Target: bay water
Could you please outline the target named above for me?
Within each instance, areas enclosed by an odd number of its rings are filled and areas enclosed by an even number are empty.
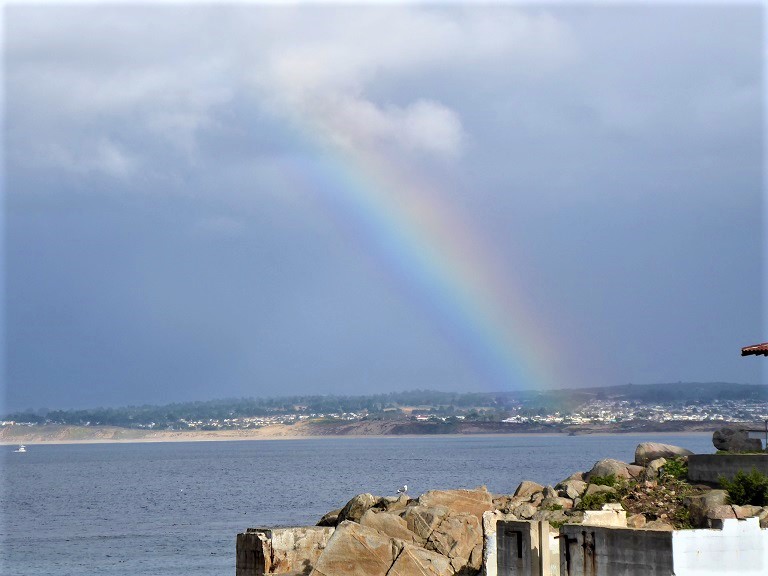
[[[613,458],[632,462],[636,445],[643,441],[656,441],[683,446],[700,453],[712,453],[711,434],[584,435],[580,436],[547,435],[348,438],[171,443],[32,445],[25,454],[14,453],[15,447],[1,446],[2,502],[0,524],[0,574],[11,576],[146,576],[235,576],[235,535],[249,527],[315,524],[324,513],[342,506],[358,492],[395,496],[397,488],[407,483],[411,497],[431,489],[472,488],[484,484],[493,493],[512,493],[524,478],[552,485],[576,471],[588,470],[598,459]]]

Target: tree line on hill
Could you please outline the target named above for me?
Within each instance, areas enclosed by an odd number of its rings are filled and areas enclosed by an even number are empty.
[[[768,386],[721,383],[678,383],[674,384],[628,385],[597,388],[536,391],[531,390],[488,393],[460,393],[418,389],[410,391],[368,395],[299,395],[279,397],[225,399],[178,403],[159,406],[151,405],[65,410],[31,410],[6,414],[5,421],[78,425],[134,427],[168,427],[183,421],[206,421],[288,414],[306,415],[317,414],[365,413],[369,419],[402,417],[402,407],[418,407],[422,413],[444,416],[460,415],[473,420],[498,420],[512,410],[526,414],[545,414],[556,410],[570,411],[585,403],[598,400],[612,401],[624,400],[641,404],[697,403],[706,404],[729,400],[751,402],[765,402],[768,398]]]

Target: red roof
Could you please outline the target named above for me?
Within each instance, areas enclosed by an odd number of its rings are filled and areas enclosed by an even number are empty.
[[[742,356],[755,355],[759,355],[768,356],[768,342],[765,343],[749,346],[742,348],[741,354]]]

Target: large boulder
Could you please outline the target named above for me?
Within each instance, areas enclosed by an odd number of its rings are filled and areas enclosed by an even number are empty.
[[[443,518],[449,514],[450,510],[444,506],[429,507],[420,505],[408,507],[403,514],[403,518],[406,522],[407,529],[415,534],[421,543],[425,543],[429,538],[435,528],[439,525]]]
[[[403,542],[389,537],[371,528],[363,526],[354,522],[344,521],[339,525],[327,544],[310,574],[314,576],[386,576],[389,572],[391,567],[405,546]]]
[[[419,505],[429,507],[443,506],[455,513],[468,513],[477,517],[478,521],[482,521],[482,516],[484,512],[493,510],[493,495],[484,487],[471,490],[462,489],[456,490],[433,490],[421,495],[418,500]]]
[[[324,527],[334,526],[335,527],[338,523],[338,518],[342,510],[343,509],[337,509],[327,513],[318,521],[317,526]]]
[[[463,570],[475,571],[480,569],[482,561],[483,531],[481,521],[473,514],[465,512],[456,513],[445,506],[437,506],[431,507],[418,505],[409,507],[403,514],[403,518],[409,531],[415,535],[415,542],[448,558],[453,568],[456,572]]]
[[[600,477],[604,477],[612,475],[616,478],[621,478],[628,479],[636,476],[639,472],[635,471],[635,474],[630,473],[630,467],[638,468],[627,463],[613,459],[604,459],[597,462],[587,474],[587,478],[591,479],[597,476]]]
[[[523,519],[527,520],[532,518],[537,511],[537,507],[530,503],[523,503],[518,506],[512,510],[512,514],[517,517]]]
[[[688,498],[684,502],[689,511],[691,522],[695,527],[708,527],[708,519],[715,517],[716,513],[715,511],[718,507],[727,505],[728,501],[728,496],[726,490],[710,490],[702,494]]]
[[[468,513],[449,514],[435,529],[434,529],[425,546],[428,550],[432,550],[450,559],[451,564],[456,572],[468,570],[473,573],[481,568],[482,564],[483,531],[481,521],[475,515]]]
[[[635,452],[635,464],[643,466],[647,465],[651,461],[660,458],[670,458],[690,455],[694,453],[684,448],[672,445],[652,442],[643,442],[638,445]]]
[[[750,438],[746,429],[735,427],[724,427],[713,432],[713,445],[719,450],[731,452],[755,452],[762,451],[762,443],[760,439],[754,438]]]
[[[544,486],[535,482],[526,480],[521,483],[515,491],[514,496],[518,497],[529,498],[537,493],[543,492]]]
[[[388,536],[402,540],[409,543],[418,543],[418,539],[416,535],[408,529],[406,520],[394,513],[382,512],[377,512],[372,509],[368,509],[363,515],[360,520],[360,524],[374,529]]]
[[[557,485],[557,487],[561,496],[569,498],[572,500],[580,496],[587,489],[587,483],[580,480],[565,480]]]
[[[371,494],[367,493],[354,496],[342,509],[338,516],[337,522],[349,521],[358,522],[365,512],[376,504],[379,499]]]

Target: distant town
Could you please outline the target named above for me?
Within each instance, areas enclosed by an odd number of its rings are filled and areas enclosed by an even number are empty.
[[[588,389],[462,394],[423,390],[366,396],[298,396],[279,398],[218,400],[164,405],[82,410],[32,410],[4,415],[2,427],[64,425],[87,427],[110,426],[142,430],[208,431],[223,430],[249,430],[278,425],[312,424],[316,433],[358,433],[365,424],[370,432],[401,434],[530,431],[572,432],[582,430],[632,431],[637,430],[686,430],[707,429],[709,425],[730,422],[747,422],[761,425],[768,420],[768,390],[766,386],[723,383],[677,383],[673,384],[630,385]]]

